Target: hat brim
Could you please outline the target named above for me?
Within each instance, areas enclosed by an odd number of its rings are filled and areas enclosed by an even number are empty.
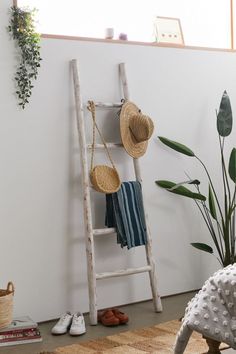
[[[126,151],[130,156],[134,158],[138,158],[144,155],[147,149],[148,143],[148,141],[141,142],[137,142],[137,141],[131,131],[129,125],[129,120],[132,115],[137,112],[138,113],[139,112],[139,108],[133,103],[129,101],[123,104],[120,115],[120,133],[122,142],[124,147]]]

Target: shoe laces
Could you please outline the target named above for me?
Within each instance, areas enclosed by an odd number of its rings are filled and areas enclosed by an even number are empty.
[[[68,323],[68,319],[72,316],[71,315],[68,311],[67,313],[63,314],[61,318],[59,320],[59,324],[63,324],[62,325],[66,323],[67,321]]]
[[[83,317],[81,313],[77,313],[73,315],[73,322],[76,324],[83,323]]]

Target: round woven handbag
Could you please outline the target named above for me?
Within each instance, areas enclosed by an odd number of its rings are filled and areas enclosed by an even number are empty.
[[[0,289],[0,329],[1,329],[8,326],[12,321],[13,306],[14,286],[12,282],[9,282],[7,286],[7,289]]]
[[[88,101],[88,110],[91,112],[93,121],[93,136],[92,149],[91,158],[90,179],[93,186],[96,191],[108,194],[114,193],[119,190],[121,184],[118,172],[113,162],[108,149],[105,141],[100,131],[96,122],[95,115],[95,105],[93,101]],[[98,165],[94,166],[95,139],[95,127],[98,132],[103,144],[108,157],[111,163],[112,167],[105,165]]]

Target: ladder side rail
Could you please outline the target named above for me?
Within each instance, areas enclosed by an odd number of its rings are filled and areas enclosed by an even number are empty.
[[[86,248],[87,270],[89,297],[90,321],[92,325],[97,325],[97,304],[96,283],[95,262],[94,243],[92,221],[90,189],[89,172],[88,174],[87,148],[85,135],[84,118],[83,106],[82,101],[80,85],[79,74],[79,65],[77,60],[73,58],[72,62],[72,66],[74,85],[74,89],[76,112],[77,127],[79,138],[80,151],[82,171],[83,194],[84,204],[84,224],[85,230]]]
[[[128,84],[125,67],[125,63],[121,63],[119,64],[120,76],[121,80],[123,89],[124,97],[125,100],[130,100],[130,96],[129,91]],[[136,180],[142,183],[142,181],[140,167],[138,159],[134,158],[133,159],[133,163],[135,172]]]
[[[149,275],[152,294],[155,312],[161,312],[162,308],[161,299],[158,291],[157,278],[156,266],[152,251],[152,242],[150,230],[148,224],[148,219],[146,210],[145,206],[145,202],[143,199],[143,204],[144,208],[146,224],[147,228],[147,243],[145,246],[147,263],[151,268]],[[125,63],[120,63],[119,66],[120,76],[122,84],[124,96],[125,100],[130,100],[130,97],[126,72],[125,67]],[[138,181],[142,184],[141,170],[138,158],[133,158],[133,162],[136,179]]]

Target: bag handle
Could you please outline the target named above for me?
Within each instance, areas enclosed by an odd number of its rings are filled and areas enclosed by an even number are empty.
[[[7,287],[7,291],[13,293],[14,294],[15,289],[13,283],[12,282],[8,282]]]
[[[93,140],[92,144],[91,163],[91,170],[93,169],[94,165],[94,161],[95,143],[95,126],[97,130],[104,146],[108,157],[111,163],[113,168],[116,170],[116,168],[114,164],[112,159],[105,141],[100,131],[96,122],[95,111],[95,105],[94,101],[88,101],[88,105],[87,107],[88,109],[91,113],[93,121]]]

